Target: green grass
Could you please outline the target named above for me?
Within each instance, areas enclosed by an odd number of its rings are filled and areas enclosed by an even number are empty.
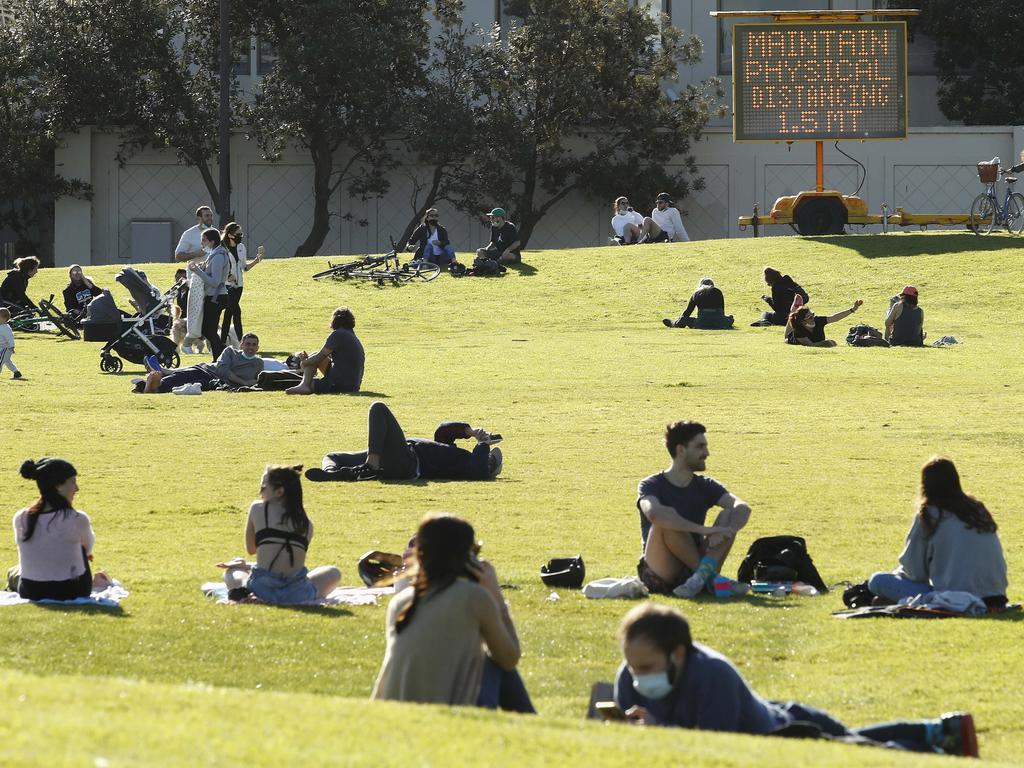
[[[333,307],[351,305],[368,357],[363,396],[292,398],[279,394],[137,397],[128,393],[131,363],[120,376],[99,373],[97,345],[19,334],[16,360],[27,380],[0,379],[0,496],[12,513],[32,500],[34,487],[16,474],[22,458],[59,453],[79,468],[79,507],[91,514],[98,538],[96,561],[132,591],[121,614],[29,606],[4,609],[0,626],[0,701],[9,702],[0,730],[0,765],[71,765],[238,764],[548,764],[569,758],[582,765],[677,764],[684,758],[701,765],[939,765],[935,759],[840,746],[677,731],[641,732],[580,722],[592,680],[611,679],[619,660],[613,634],[628,603],[594,601],[565,590],[551,603],[536,571],[551,556],[583,553],[590,578],[632,573],[640,544],[634,489],[639,479],[667,465],[660,430],[672,418],[697,418],[710,429],[708,473],[751,504],[753,516],[725,570],[733,573],[743,549],[758,535],[803,534],[826,582],[860,578],[893,565],[910,522],[919,466],[936,451],[955,459],[969,491],[984,499],[999,522],[1014,597],[1024,526],[1021,520],[1022,319],[1016,295],[1024,276],[1024,251],[1010,238],[904,234],[810,240],[787,238],[530,253],[533,274],[512,272],[500,280],[450,279],[397,289],[310,281],[323,259],[266,262],[248,275],[244,304],[247,329],[259,332],[265,353],[319,348]],[[366,703],[383,651],[384,606],[321,610],[218,606],[200,596],[198,585],[219,575],[213,563],[241,552],[245,513],[266,462],[318,463],[325,451],[365,445],[365,408],[378,395],[391,406],[410,435],[428,435],[442,418],[464,418],[504,434],[505,471],[496,483],[306,485],[307,507],[317,526],[309,564],[336,563],[353,584],[357,557],[371,547],[399,551],[424,513],[445,509],[471,519],[508,592],[524,648],[521,670],[542,716],[536,719]],[[976,715],[984,757],[1008,764],[1019,763],[1024,714],[1018,616],[979,621],[836,621],[829,613],[842,607],[838,592],[822,597],[683,604],[697,638],[731,656],[759,693],[821,706],[851,725],[965,708]],[[808,290],[818,313],[836,311],[863,297],[865,308],[829,334],[840,341],[854,321],[880,326],[888,298],[906,283],[918,285],[931,338],[952,333],[964,342],[952,349],[808,349],[783,346],[779,330],[746,327],[759,311],[760,269],[768,263],[790,273]],[[670,331],[662,326],[706,273],[723,288],[737,331]],[[35,297],[60,292],[64,270],[45,270],[29,286]],[[128,306],[111,266],[86,270]],[[16,549],[10,534],[0,539],[0,564],[15,563]],[[169,284],[174,265],[147,267],[157,285]]]

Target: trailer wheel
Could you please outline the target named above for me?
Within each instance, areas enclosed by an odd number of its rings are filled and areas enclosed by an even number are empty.
[[[833,197],[811,198],[802,201],[795,212],[794,219],[797,231],[803,236],[830,235],[843,234],[847,223],[847,210],[840,200]]]

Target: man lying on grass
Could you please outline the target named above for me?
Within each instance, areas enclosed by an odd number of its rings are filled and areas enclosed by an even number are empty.
[[[660,725],[760,735],[772,734],[816,738],[833,738],[854,743],[914,751],[978,757],[977,740],[972,716],[968,713],[952,713],[933,720],[891,722],[851,730],[825,712],[801,703],[766,700],[752,690],[729,659],[705,646],[693,642],[687,620],[679,610],[662,604],[646,603],[631,610],[622,621],[619,636],[624,659],[615,682],[615,703],[627,721],[639,725]]]
[[[263,368],[263,360],[258,356],[259,340],[254,333],[246,333],[240,341],[241,350],[226,346],[215,363],[203,363],[179,369],[162,369],[156,356],[146,357],[145,362],[150,371],[146,379],[133,384],[136,393],[167,393],[182,385],[198,383],[204,391],[222,385],[238,388],[253,386]]]
[[[366,451],[329,453],[324,457],[321,468],[312,468],[306,471],[306,478],[313,481],[352,481],[374,479],[403,480],[424,479],[481,480],[495,477],[501,472],[502,456],[500,449],[490,447],[502,438],[463,422],[445,422],[439,425],[432,440],[424,438],[407,438],[394,415],[384,403],[378,401],[371,404],[368,414],[368,446]],[[474,438],[478,441],[472,452],[455,446],[455,440]]]
[[[639,578],[652,593],[692,598],[707,589],[718,594],[742,594],[749,590],[749,585],[716,577],[733,545],[737,532],[748,523],[750,507],[715,480],[695,473],[704,471],[709,451],[704,425],[691,421],[677,421],[666,426],[664,441],[672,461],[669,468],[639,482],[637,506],[639,510],[643,552],[637,568]],[[713,526],[705,526],[706,513],[714,505],[722,508]]]

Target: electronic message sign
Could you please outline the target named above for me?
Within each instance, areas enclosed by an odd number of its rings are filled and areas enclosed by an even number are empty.
[[[739,141],[773,140],[884,139],[907,138],[906,74],[906,31],[904,22],[737,24],[733,29],[734,140]]]

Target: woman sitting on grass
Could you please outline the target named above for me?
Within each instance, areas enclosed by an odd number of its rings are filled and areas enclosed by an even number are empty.
[[[305,563],[307,550],[313,535],[313,525],[304,508],[301,481],[301,466],[268,466],[261,479],[260,499],[251,503],[244,536],[247,553],[257,555],[255,566],[239,559],[226,564],[225,580],[231,599],[240,599],[251,593],[264,602],[274,604],[298,604],[314,602],[327,596],[340,583],[340,571],[334,566],[322,566],[309,571]]]
[[[836,347],[836,341],[826,339],[824,329],[826,325],[843,319],[854,313],[864,302],[859,299],[854,302],[851,308],[826,317],[817,317],[809,307],[803,306],[790,314],[785,330],[785,343],[816,347]]]
[[[868,589],[884,602],[891,602],[935,591],[963,591],[979,596],[989,607],[1004,607],[1007,602],[1007,568],[995,521],[983,503],[963,491],[958,473],[951,460],[934,456],[922,468],[918,509],[896,569],[892,572],[876,572],[868,581]]]
[[[19,467],[22,478],[35,480],[40,493],[39,499],[29,507],[14,514],[13,523],[20,564],[8,572],[8,588],[28,600],[71,600],[90,596],[93,589],[103,589],[113,583],[105,572],[91,573],[90,565],[95,538],[88,515],[71,507],[78,489],[76,469],[68,462],[59,458],[44,457],[38,461],[27,460]]]
[[[386,622],[386,651],[371,698],[426,703],[479,706],[531,713],[535,711],[516,668],[521,654],[516,632],[492,565],[477,558],[478,546],[471,524],[450,514],[424,517],[415,540],[415,573],[411,585],[396,594],[389,605]]]

